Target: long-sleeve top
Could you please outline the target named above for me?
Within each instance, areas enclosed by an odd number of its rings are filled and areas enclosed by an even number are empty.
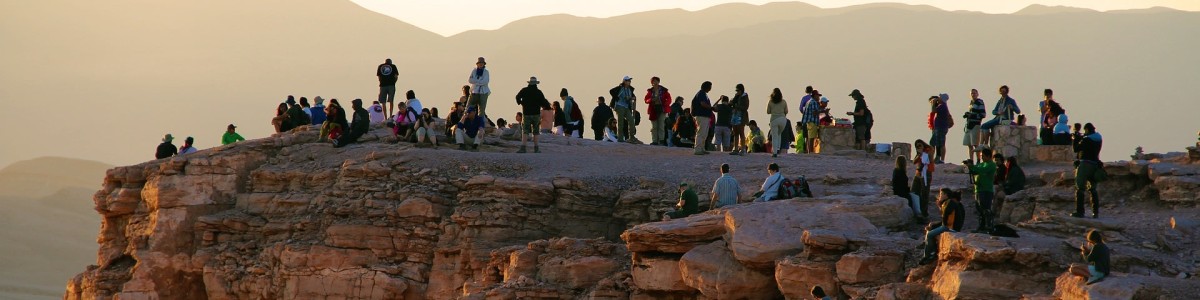
[[[574,113],[574,109],[576,108],[576,104],[572,96],[567,96],[563,103],[562,110],[564,113],[564,123],[573,123],[577,119],[572,117],[572,113]]]
[[[326,119],[325,106],[320,104],[318,104],[310,108],[311,121],[311,125],[320,125],[324,123]]]
[[[987,110],[986,112],[985,102],[981,99],[973,99],[970,104],[969,110],[963,115],[966,120],[966,125],[968,129],[972,129],[977,126],[981,125],[982,121],[986,116]]]
[[[778,103],[771,101],[767,101],[767,112],[770,116],[770,120],[773,121],[780,118],[785,118],[788,113],[788,109],[786,100],[781,99]]]
[[[1079,160],[1097,163],[1101,162],[1099,156],[1102,146],[1102,136],[1097,132],[1093,132],[1093,133],[1085,135],[1081,138],[1076,140],[1073,148],[1076,153]]]
[[[650,87],[647,91],[644,101],[648,106],[649,121],[656,121],[659,115],[669,113],[671,112],[671,102],[673,98],[666,87],[660,85],[658,88]]]
[[[945,102],[941,102],[935,109],[935,113],[934,124],[935,128],[943,130],[948,129],[951,123],[951,119],[952,117],[949,112],[948,106]]]
[[[778,190],[782,184],[784,177],[781,172],[777,172],[777,173],[766,178],[763,183],[761,187],[760,191],[762,191],[761,197],[754,201],[769,201],[774,199],[778,194]]]
[[[475,138],[481,129],[483,129],[485,124],[486,123],[482,117],[478,116],[474,118],[464,118],[460,121],[456,125],[458,129],[464,130],[465,135],[471,138]]]
[[[1099,243],[1092,246],[1084,255],[1085,260],[1090,264],[1094,266],[1097,272],[1102,273],[1106,275],[1110,275],[1110,254],[1107,245],[1103,243]]]
[[[1020,109],[1016,102],[1013,98],[1005,96],[998,100],[995,106],[992,111],[992,114],[1004,120],[1014,120],[1016,115],[1021,113]]]
[[[542,114],[541,113],[543,109],[550,109],[550,105],[543,92],[534,85],[530,85],[521,89],[516,96],[516,103],[522,107],[522,113],[528,118],[529,116]]]
[[[740,193],[740,188],[736,180],[731,176],[727,174],[724,174],[715,181],[712,191],[713,198],[710,204],[710,208],[713,209],[737,204]]]
[[[222,139],[222,145],[226,145],[240,141],[244,141],[245,139],[239,134],[235,132],[230,132],[228,131],[223,134]]]
[[[994,193],[994,179],[998,168],[994,162],[985,161],[978,164],[968,165],[974,180],[975,193]]]
[[[622,84],[613,88],[609,91],[611,99],[609,105],[614,108],[623,108],[634,109],[635,100],[634,89],[632,86],[626,86]]]
[[[176,155],[178,151],[177,147],[172,144],[168,142],[164,142],[157,146],[155,155],[156,159],[161,159],[169,157]]]
[[[1013,165],[1012,167],[1007,169],[1003,188],[1006,195],[1010,195],[1022,190],[1025,188],[1026,181],[1026,177],[1022,169],[1017,165]]]
[[[809,100],[805,108],[802,112],[803,118],[802,116],[801,122],[804,124],[819,124],[819,114],[821,110],[818,101],[813,101]]]
[[[899,196],[905,198],[909,198],[911,193],[909,183],[909,179],[905,170],[900,169],[896,168],[898,169],[894,169],[892,181],[892,186],[894,195]]]
[[[372,124],[382,123],[385,119],[385,118],[382,106],[377,104],[374,104],[368,108],[370,117],[370,120]]]
[[[693,98],[691,103],[692,115],[695,117],[700,117],[713,118],[713,113],[710,99],[707,93],[703,91],[699,91]]]
[[[966,217],[965,210],[961,202],[954,200],[947,200],[941,209],[942,213],[942,225],[956,232],[961,231],[963,225]]]
[[[608,121],[613,118],[614,115],[612,109],[607,106],[608,105],[600,104],[593,110],[591,121],[592,125],[592,129],[602,129],[606,127],[609,122]]]
[[[481,69],[479,68],[473,68],[470,73],[468,82],[471,86],[470,91],[474,94],[490,94],[489,81],[490,83],[490,72],[485,68]]]

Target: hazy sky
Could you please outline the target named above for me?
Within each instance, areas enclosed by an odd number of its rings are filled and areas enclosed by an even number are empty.
[[[442,35],[448,36],[474,29],[496,29],[510,22],[533,16],[563,13],[579,16],[596,17],[606,17],[656,9],[681,8],[689,10],[697,10],[724,3],[739,2],[758,4],[783,1],[672,0],[614,0],[592,1],[562,0],[443,0],[439,1],[351,0],[366,8],[379,12]],[[966,10],[993,13],[1011,13],[1033,4],[1070,6],[1094,9],[1103,11],[1161,6],[1194,11],[1200,10],[1200,0],[890,0],[885,2],[932,5],[947,10]],[[809,0],[803,1],[824,8],[830,8],[877,2],[868,0]]]

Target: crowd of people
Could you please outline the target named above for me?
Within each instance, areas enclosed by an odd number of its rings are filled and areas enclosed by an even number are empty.
[[[521,107],[512,122],[499,118],[494,123],[487,113],[491,77],[484,57],[478,57],[459,98],[451,104],[450,112],[442,119],[436,107],[425,107],[412,89],[405,92],[405,101],[395,101],[399,69],[389,58],[375,68],[379,86],[378,98],[367,108],[361,99],[352,100],[349,112],[334,98],[327,107],[319,95],[311,106],[307,98],[288,96],[277,108],[271,122],[278,133],[309,125],[319,130],[319,139],[340,148],[354,143],[375,124],[385,124],[399,141],[439,147],[438,135],[455,142],[460,150],[477,151],[487,137],[485,128],[515,128],[522,143],[516,153],[541,153],[538,135],[549,134],[585,139],[584,128],[592,129],[592,140],[620,143],[643,144],[635,135],[646,111],[645,119],[651,122],[650,146],[691,147],[695,156],[719,152],[742,156],[748,153],[770,153],[773,158],[794,148],[797,153],[818,153],[821,143],[821,128],[835,124],[828,98],[809,85],[796,104],[797,122],[793,123],[791,107],[781,88],[774,88],[762,106],[767,114],[767,134],[749,114],[753,104],[744,84],[735,84],[732,95],[720,95],[712,102],[713,82],[703,81],[690,100],[672,94],[660,77],[651,77],[640,105],[632,77],[626,76],[604,96],[599,96],[589,119],[583,115],[583,109],[565,87],[560,90],[559,101],[547,100],[535,76],[515,95],[515,103]],[[989,120],[987,107],[978,90],[972,88],[964,115],[963,144],[968,150],[967,166],[973,188],[979,227],[974,232],[994,231],[993,215],[1004,196],[1024,189],[1025,175],[1014,156],[1006,159],[993,148],[993,132],[998,126],[1025,125],[1025,118],[1007,86],[1001,86]],[[1050,89],[1045,89],[1039,106],[1039,142],[1046,145],[1071,145],[1076,154],[1076,208],[1071,217],[1084,217],[1085,200],[1090,199],[1092,218],[1099,218],[1099,200],[1096,185],[1106,178],[1099,156],[1103,140],[1093,124],[1069,126],[1066,111]],[[937,165],[945,163],[947,135],[955,125],[947,92],[928,97],[930,108],[927,124],[932,134],[928,140],[915,140],[913,158],[897,157],[892,183],[894,194],[907,200],[917,219],[928,220],[930,192]],[[722,164],[707,207],[702,207],[691,184],[680,183],[677,209],[663,215],[664,219],[687,217],[700,211],[737,204],[740,192],[736,179],[729,175],[729,164]],[[939,233],[961,231],[966,217],[960,193],[942,188],[936,202],[943,216],[927,230],[925,264],[930,260]],[[861,90],[855,89],[847,95],[855,101],[853,110],[846,113],[854,130],[855,148],[870,152],[874,117]],[[778,164],[770,164],[764,181],[753,201],[767,201],[796,196],[790,189],[796,183],[782,175]],[[167,133],[156,150],[157,159],[197,152],[189,136],[181,149],[173,145],[173,136]],[[223,145],[244,141],[231,123],[221,140]],[[1101,240],[1084,250],[1097,256],[1106,254]],[[915,170],[910,182],[907,167],[911,162]],[[434,125],[445,122],[444,131],[435,132]],[[1096,266],[1097,272],[1107,273],[1107,267]]]

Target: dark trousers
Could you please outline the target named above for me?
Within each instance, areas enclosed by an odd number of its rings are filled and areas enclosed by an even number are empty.
[[[593,131],[595,136],[595,140],[598,141],[603,140],[604,136],[604,130],[603,128],[597,129],[593,128]]]
[[[1099,200],[1098,193],[1096,189],[1096,173],[1099,172],[1101,166],[1096,163],[1083,161],[1079,163],[1075,170],[1076,196],[1076,213],[1082,215],[1084,211],[1085,203],[1085,198],[1090,192],[1092,211],[1094,214],[1098,213]]]

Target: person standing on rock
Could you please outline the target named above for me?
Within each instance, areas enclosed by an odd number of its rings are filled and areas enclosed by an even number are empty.
[[[729,174],[731,167],[727,164],[722,164],[720,167],[721,176],[715,181],[711,194],[710,209],[715,209],[727,206],[731,206],[738,203],[740,192],[740,187],[736,180]]]
[[[695,191],[689,187],[689,183],[683,182],[679,186],[680,195],[674,211],[667,212],[664,216],[663,220],[666,220],[682,218],[695,214],[699,212],[698,205],[698,197]]]
[[[991,145],[992,130],[995,126],[1002,125],[1008,125],[1014,120],[1016,115],[1021,113],[1020,109],[1015,100],[1009,96],[1009,88],[1006,84],[999,88],[1000,99],[997,102],[992,111],[993,119],[981,124],[982,136],[981,145]]]
[[[618,133],[619,139],[623,142],[638,142],[634,136],[636,129],[634,122],[633,113],[635,109],[635,95],[634,89],[631,84],[632,78],[629,76],[624,76],[622,82],[617,86],[608,91],[611,97],[609,105],[615,110],[618,124]]]
[[[817,153],[817,145],[819,138],[819,121],[820,123],[819,115],[821,111],[818,100],[821,95],[818,90],[813,90],[811,96],[813,100],[807,101],[804,109],[802,112],[802,117],[801,121],[805,127],[797,130],[804,130],[805,140],[805,147],[806,153]]]
[[[594,140],[599,141],[604,139],[604,131],[608,124],[610,119],[614,117],[612,109],[606,105],[605,98],[601,95],[598,99],[597,107],[594,108],[591,120],[592,125],[591,127],[594,133]]]
[[[934,147],[935,151],[934,163],[944,163],[946,151],[946,137],[950,129],[953,125],[953,120],[948,108],[948,95],[944,93],[930,98],[930,102],[933,107],[933,132],[929,143]]]
[[[975,164],[970,159],[963,161],[973,179],[974,190],[977,203],[977,213],[979,216],[979,228],[973,231],[974,233],[987,232],[991,231],[992,224],[991,223],[992,203],[995,194],[994,179],[997,171],[997,167],[993,160],[991,149],[984,149],[980,151],[983,156],[982,162]]]
[[[156,159],[161,159],[170,157],[178,154],[178,148],[172,144],[173,138],[172,134],[166,134],[162,140],[162,142],[157,146],[155,155]]]
[[[565,135],[569,137],[582,138],[582,126],[583,116],[578,104],[575,101],[566,88],[560,90],[560,98],[563,102],[564,126]]]
[[[667,114],[671,113],[671,103],[672,97],[668,89],[660,84],[661,81],[659,77],[652,77],[650,82],[652,86],[647,91],[644,101],[648,106],[647,110],[648,118],[652,124],[652,145],[667,145],[666,140],[668,139],[666,126]]]
[[[1074,144],[1074,150],[1078,155],[1075,165],[1076,209],[1072,217],[1082,218],[1084,214],[1085,192],[1091,194],[1092,218],[1098,218],[1099,200],[1096,184],[1105,176],[1102,162],[1099,157],[1103,142],[1102,137],[1096,130],[1095,126],[1091,122],[1083,126],[1084,134]]]
[[[787,118],[788,110],[787,103],[782,94],[780,88],[774,88],[769,97],[767,108],[767,113],[770,117],[769,127],[770,137],[770,141],[772,145],[772,157],[777,157],[784,145],[782,138],[784,128],[789,121]]]
[[[706,149],[706,142],[708,139],[710,127],[712,124],[713,113],[710,99],[708,95],[712,88],[712,82],[706,81],[702,83],[700,90],[693,98],[691,104],[691,112],[694,119],[697,130],[694,141],[694,155],[704,155],[709,153]]]
[[[484,57],[478,57],[476,64],[476,68],[473,69],[469,77],[470,90],[471,94],[467,102],[468,107],[475,107],[479,110],[478,114],[486,118],[486,114],[487,100],[491,92],[489,87],[490,79],[490,74],[486,67],[487,63]]]
[[[379,83],[379,92],[377,101],[381,103],[388,111],[387,115],[391,115],[395,112],[393,107],[396,90],[395,86],[398,79],[398,70],[389,57],[384,63],[377,66],[377,76]]]
[[[353,116],[350,125],[350,129],[348,133],[343,135],[341,139],[332,140],[335,148],[343,147],[356,142],[358,138],[367,133],[370,126],[369,113],[363,106],[361,99],[354,99],[352,102]]]
[[[785,177],[781,174],[779,165],[772,163],[768,166],[768,172],[769,176],[765,179],[759,191],[755,193],[755,202],[762,202],[776,200],[780,186],[782,186],[783,181],[785,181]]]
[[[732,136],[731,122],[734,110],[729,103],[729,97],[722,95],[714,107],[716,118],[714,129],[715,135],[714,145],[718,147],[717,151],[728,152],[733,152],[731,145]]]
[[[555,101],[551,104],[553,111],[553,117],[554,135],[567,136],[569,135],[565,132],[567,124],[566,123],[567,117],[559,101]]]
[[[970,92],[971,98],[968,111],[964,113],[963,117],[966,121],[964,132],[963,145],[968,148],[968,158],[972,160],[983,160],[978,153],[981,137],[980,134],[982,121],[986,116],[986,111],[985,102],[979,98],[978,90],[972,88]]]
[[[1108,247],[1104,241],[1101,232],[1093,229],[1088,232],[1086,236],[1087,244],[1080,247],[1082,256],[1088,264],[1088,279],[1086,283],[1088,285],[1096,283],[1102,280],[1110,274],[1110,252]]]
[[[731,144],[733,145],[733,151],[729,154],[734,155],[743,155],[747,152],[746,133],[745,131],[746,125],[749,121],[749,116],[748,112],[749,106],[749,98],[746,92],[743,84],[740,83],[735,86],[735,93],[730,102],[732,108],[733,114],[730,120],[732,132]]]
[[[521,146],[517,153],[526,153],[526,140],[531,135],[534,146],[534,153],[540,153],[538,142],[538,136],[540,133],[541,114],[543,110],[549,110],[551,107],[547,99],[537,86],[540,83],[536,77],[530,77],[527,86],[518,92],[516,99],[516,103],[521,106],[524,114],[524,120],[521,131]]]
[[[853,126],[855,131],[856,149],[867,151],[870,145],[871,135],[871,129],[873,126],[873,116],[865,101],[865,96],[857,89],[855,89],[848,95],[856,101],[854,111],[846,113],[853,118]]]
[[[940,191],[938,203],[941,207],[942,214],[941,225],[935,228],[929,229],[926,234],[926,238],[924,248],[924,255],[919,264],[924,265],[936,260],[938,253],[938,236],[946,231],[957,232],[961,231],[965,217],[965,210],[961,202],[961,194],[948,188],[944,188]]]
[[[455,138],[460,150],[468,150],[466,144],[471,142],[471,150],[476,152],[483,139],[481,132],[484,127],[486,122],[483,117],[478,115],[474,106],[470,106],[467,110],[465,115],[459,120],[455,126]]]
[[[932,148],[922,140],[919,139],[914,142],[914,152],[913,162],[915,169],[915,173],[911,188],[912,192],[917,194],[917,207],[915,207],[917,217],[921,219],[928,219],[928,207],[927,207],[930,191],[929,192],[933,171],[933,164],[931,164],[932,152]]]
[[[229,124],[227,127],[227,131],[223,134],[222,139],[222,145],[226,145],[245,140],[241,135],[236,132],[236,126],[233,124]]]
[[[895,169],[894,167],[892,182],[893,194],[906,200],[911,209],[916,210],[910,188],[907,173],[907,158],[902,156],[897,156],[895,162]]]

